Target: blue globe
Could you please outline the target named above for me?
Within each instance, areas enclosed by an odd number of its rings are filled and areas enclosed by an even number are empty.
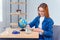
[[[20,17],[18,24],[20,28],[25,28],[27,24],[27,21],[25,19],[21,18]]]

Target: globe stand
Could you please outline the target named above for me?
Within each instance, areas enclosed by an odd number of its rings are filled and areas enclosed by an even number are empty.
[[[20,31],[25,31],[25,29],[21,29]]]

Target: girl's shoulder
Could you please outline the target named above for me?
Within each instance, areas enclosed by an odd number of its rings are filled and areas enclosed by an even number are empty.
[[[35,18],[40,18],[40,16],[36,16]]]
[[[47,17],[47,21],[50,23],[54,24],[54,22],[52,18],[50,16],[48,19]]]
[[[33,19],[36,20],[37,20],[41,17],[39,16],[37,16]]]
[[[50,17],[46,19],[48,19],[48,21],[52,21],[54,20]]]

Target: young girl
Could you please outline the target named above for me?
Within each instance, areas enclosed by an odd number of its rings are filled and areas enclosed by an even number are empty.
[[[38,16],[27,26],[31,28],[34,26],[35,26],[35,29],[33,31],[39,32],[39,40],[52,40],[53,32],[53,28],[52,30],[54,22],[53,21],[50,17],[49,15],[48,8],[47,4],[43,3],[42,4],[38,6]]]

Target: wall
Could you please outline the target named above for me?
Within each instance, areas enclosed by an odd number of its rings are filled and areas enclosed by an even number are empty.
[[[3,0],[3,4],[2,2],[3,8],[2,7],[3,11],[3,14],[2,12],[3,16],[3,22],[0,22],[0,27],[6,27],[7,22],[8,20],[7,19],[7,15],[10,16],[6,13],[10,12],[6,10],[9,10],[9,6],[7,2],[7,1],[10,2],[7,0]]]

